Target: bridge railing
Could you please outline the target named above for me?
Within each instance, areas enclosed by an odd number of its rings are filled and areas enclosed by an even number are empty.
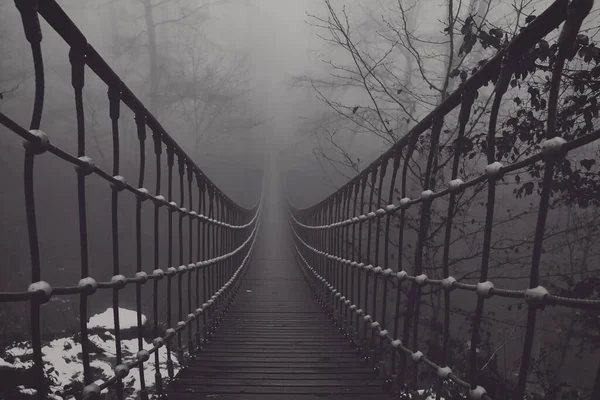
[[[44,399],[48,394],[42,348],[41,306],[56,296],[79,294],[80,341],[82,350],[83,391],[82,398],[95,398],[105,389],[114,387],[120,400],[124,397],[123,379],[136,367],[140,372],[141,398],[148,398],[148,387],[154,384],[156,394],[164,394],[163,379],[174,378],[173,358],[176,354],[180,366],[185,366],[185,357],[192,357],[209,338],[237,291],[240,277],[252,253],[259,223],[261,203],[251,210],[240,207],[223,193],[199,168],[103,59],[73,22],[54,0],[15,0],[21,16],[26,38],[31,45],[35,75],[35,97],[29,130],[0,112],[0,124],[24,139],[24,176],[25,206],[31,261],[31,284],[25,292],[0,292],[0,302],[30,302],[31,334],[37,398]],[[35,189],[35,159],[49,153],[74,167],[76,172],[81,266],[81,280],[72,286],[60,287],[52,285],[52,269],[40,256]],[[69,57],[77,123],[77,154],[70,154],[52,143],[52,133],[41,130],[44,105],[44,69],[42,55],[42,34],[39,17],[43,17],[52,29],[58,33],[70,48]],[[104,271],[91,271],[89,267],[88,232],[86,205],[86,177],[96,175],[105,181],[111,194],[112,278],[108,281],[99,281],[92,276]],[[112,171],[107,171],[97,166],[87,154],[83,92],[86,73],[91,73],[103,81],[108,90],[109,112],[112,128]],[[116,362],[113,376],[99,384],[95,378],[90,361],[90,342],[88,336],[88,303],[93,294],[104,290],[112,292]],[[119,119],[123,105],[134,114],[139,144],[139,174],[133,185],[120,175],[120,144]],[[127,192],[135,197],[135,236],[136,272],[134,276],[122,275],[119,229],[119,202]],[[133,285],[136,299],[138,352],[134,361],[124,362],[121,340],[119,314],[120,292]],[[144,348],[142,325],[142,294],[144,290],[152,291],[153,339],[151,349]],[[153,232],[153,271],[142,264],[142,227],[146,222]],[[146,188],[146,142],[149,129],[154,147],[155,180],[153,193]],[[164,346],[167,350],[167,377],[161,376],[161,363],[157,350]],[[143,371],[145,362],[155,365],[155,382],[146,382]],[[159,319],[159,292],[167,304],[166,322]],[[153,207],[154,215],[150,221],[143,221],[142,209]],[[168,240],[160,240],[160,231],[167,228]],[[163,265],[160,255],[167,252],[169,265]],[[176,178],[179,182],[179,196],[172,192]],[[167,226],[159,226],[165,212],[168,219]],[[161,182],[166,161],[166,182]]]
[[[290,222],[298,258],[315,293],[340,328],[363,352],[374,368],[384,375],[397,390],[417,390],[420,366],[437,375],[437,399],[441,395],[443,384],[451,382],[463,388],[471,399],[491,399],[486,389],[481,386],[481,371],[477,356],[485,299],[496,297],[520,299],[527,303],[527,321],[517,382],[512,392],[512,399],[523,400],[532,354],[537,311],[547,305],[584,309],[600,310],[600,300],[562,297],[551,293],[540,283],[540,261],[545,239],[546,223],[555,167],[567,153],[600,139],[600,130],[596,130],[569,141],[556,135],[557,106],[565,58],[594,2],[589,0],[571,2],[559,0],[539,15],[516,36],[505,49],[495,55],[385,153],[329,197],[309,209],[298,209],[290,205]],[[537,43],[563,23],[558,52],[551,74],[551,85],[547,102],[547,128],[540,152],[514,163],[504,165],[496,160],[495,136],[500,105],[513,76],[521,73],[519,62]],[[496,221],[494,217],[497,183],[507,173],[522,170],[537,163],[543,163],[543,176],[527,289],[515,290],[495,286],[488,278],[492,235]],[[487,165],[480,175],[463,181],[459,175],[462,152],[455,149],[451,159],[451,178],[446,188],[435,188],[433,175],[445,118],[458,109],[456,144],[464,138],[478,90],[490,82],[495,82],[485,150]],[[478,284],[463,283],[452,276],[449,260],[457,199],[469,189],[483,184],[487,192]],[[458,376],[449,364],[449,347],[451,323],[450,291],[473,292],[476,305],[472,317],[467,376]],[[426,288],[443,292],[443,318],[441,354],[429,355],[419,351],[419,323],[423,293]],[[435,279],[424,274],[424,251],[431,233],[432,203],[441,198],[448,203],[442,216],[441,275]],[[426,162],[420,197],[407,197],[409,163],[418,142],[425,142]],[[412,270],[403,270],[404,256],[408,251],[406,233],[408,209],[416,209],[417,235]],[[594,386],[592,398],[600,398],[600,374]],[[395,292],[395,306],[390,314],[389,299]],[[390,255],[393,251],[397,256],[393,266]],[[408,357],[414,362],[411,369],[407,364]],[[397,248],[392,249],[392,232]],[[387,198],[382,194],[387,186]],[[394,204],[396,193],[400,201]],[[407,384],[409,372],[412,379]]]

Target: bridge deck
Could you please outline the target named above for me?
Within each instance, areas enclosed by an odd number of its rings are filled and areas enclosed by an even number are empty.
[[[293,260],[257,260],[247,273],[241,289],[230,310],[214,336],[196,359],[189,362],[189,366],[171,386],[169,399],[300,399],[305,400],[323,398],[386,399],[382,380],[377,378],[323,312],[312,295]]]
[[[217,331],[197,358],[189,361],[188,368],[180,373],[169,389],[170,399],[283,399],[306,400],[327,398],[344,399],[388,399],[383,388],[384,379],[379,379],[321,309],[305,281],[295,260],[291,259],[292,249],[287,236],[289,232],[281,199],[271,186],[264,195],[266,205],[254,257],[237,296]]]

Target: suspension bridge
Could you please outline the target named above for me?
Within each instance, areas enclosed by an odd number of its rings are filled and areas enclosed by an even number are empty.
[[[327,198],[310,208],[298,209],[285,196],[285,185],[273,159],[266,163],[261,197],[251,209],[241,207],[224,194],[201,170],[111,68],[55,0],[16,0],[27,41],[31,44],[35,77],[35,97],[30,125],[26,128],[0,112],[1,127],[24,140],[23,192],[31,262],[31,284],[26,291],[0,293],[0,302],[27,302],[30,307],[30,331],[37,398],[49,396],[42,351],[41,306],[53,298],[68,295],[79,295],[82,390],[69,395],[84,399],[101,398],[108,391],[119,399],[127,397],[122,380],[149,365],[155,369],[154,380],[140,374],[140,397],[244,399],[378,399],[417,396],[424,371],[433,377],[434,399],[444,398],[451,386],[468,399],[493,399],[481,378],[476,351],[484,308],[489,297],[523,299],[527,304],[527,319],[519,369],[510,397],[515,400],[525,399],[537,313],[545,306],[600,310],[599,300],[558,296],[540,285],[539,275],[554,168],[562,157],[599,139],[598,129],[569,142],[556,135],[557,102],[566,54],[594,2],[557,0],[525,27],[513,40],[368,167]],[[494,137],[500,104],[521,57],[560,24],[559,54],[554,64],[548,100],[547,135],[538,152],[510,165],[497,162]],[[543,177],[528,286],[519,290],[503,288],[488,279],[497,182],[507,173],[521,170],[536,163],[543,165]],[[39,157],[56,157],[76,170],[82,278],[71,286],[53,286],[51,268],[40,256],[36,204],[45,200],[35,195],[35,161]],[[52,133],[43,130],[44,74],[40,17],[68,44],[77,127],[77,154],[71,154],[52,143]],[[457,110],[458,143],[465,134],[476,92],[489,83],[495,84],[488,130],[486,161],[480,176],[462,181],[459,166],[462,152],[456,147],[447,187],[433,187],[432,173],[445,117]],[[455,278],[449,262],[456,197],[481,183],[487,188],[487,202],[478,282],[470,285]],[[112,277],[106,280],[96,279],[89,267],[86,179],[92,175],[104,180],[111,199]],[[112,170],[101,169],[87,154],[83,94],[86,73],[97,76],[107,87],[113,144]],[[100,381],[94,375],[87,320],[89,299],[102,290],[112,294],[116,357],[112,376]],[[474,305],[467,373],[456,373],[449,357],[451,292],[470,294]],[[423,252],[436,198],[447,201],[441,275],[429,278],[424,272]],[[126,195],[135,198],[137,273],[125,276],[120,265],[119,204]],[[422,304],[425,289],[443,292],[443,324],[439,333],[441,353],[431,354],[420,345]],[[139,177],[121,176],[119,119],[123,108],[134,114],[140,148]],[[121,344],[119,304],[122,291],[136,291],[138,352],[133,360],[124,360]],[[407,197],[407,170],[417,142],[425,138],[429,146],[421,194]],[[403,265],[406,210],[418,208],[419,226],[414,265]],[[152,347],[143,346],[142,293],[151,294]],[[142,226],[153,230],[152,267],[142,262]],[[600,373],[596,373],[591,399],[600,399]],[[154,218],[143,219],[142,209],[152,209]],[[168,308],[166,320],[159,320],[162,303]],[[146,141],[149,137],[154,154],[146,156]],[[168,240],[161,240],[160,231],[167,229]],[[158,357],[162,348],[166,348],[166,360]],[[175,372],[175,358],[182,368]],[[167,226],[159,225],[166,214]],[[169,265],[161,263],[166,253]],[[153,164],[156,172],[148,179]]]

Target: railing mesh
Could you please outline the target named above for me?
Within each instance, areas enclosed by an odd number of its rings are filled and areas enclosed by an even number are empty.
[[[24,140],[24,175],[25,207],[31,259],[31,284],[25,292],[0,292],[0,302],[30,302],[31,339],[37,395],[39,399],[47,399],[48,391],[42,348],[41,306],[56,296],[80,295],[79,313],[83,393],[70,393],[78,398],[92,398],[100,395],[103,390],[113,388],[119,400],[124,398],[123,379],[138,367],[142,398],[148,398],[151,385],[157,395],[165,394],[163,380],[174,378],[174,356],[183,367],[187,358],[193,357],[210,337],[234,296],[253,249],[260,218],[260,203],[253,210],[240,207],[223,193],[200,169],[110,67],[61,8],[54,0],[42,1],[16,0],[16,5],[21,15],[26,38],[31,45],[35,75],[35,96],[31,121],[28,130],[0,112],[0,124]],[[71,286],[59,287],[52,284],[52,268],[40,256],[40,241],[36,216],[35,160],[49,154],[73,166],[76,172],[80,251],[80,281]],[[52,143],[52,132],[43,131],[45,72],[42,55],[40,15],[68,46],[76,118],[77,154],[70,154]],[[92,277],[100,273],[89,268],[89,231],[85,181],[91,174],[103,179],[110,194],[112,255],[112,278],[105,282]],[[97,166],[87,154],[84,103],[85,74],[96,75],[107,87],[112,132],[112,171],[107,171]],[[88,328],[88,303],[94,294],[104,290],[112,292],[116,362],[113,376],[101,383],[94,379]],[[119,130],[122,106],[134,114],[139,146],[139,175],[129,183],[121,174],[121,134]],[[135,291],[137,322],[136,336],[139,349],[134,361],[124,362],[119,318],[120,294],[129,288]],[[135,214],[135,276],[122,275],[122,251],[120,233],[121,199],[128,194],[135,196],[135,208],[129,211]],[[152,297],[152,348],[144,348],[142,312],[142,294],[146,290]],[[152,231],[153,251],[152,268],[142,261],[143,227]],[[146,142],[149,130],[153,144],[154,182],[148,182],[146,170],[153,162],[146,159]],[[168,376],[162,376],[158,349],[166,346]],[[153,363],[156,371],[154,382],[145,382],[144,363]],[[159,295],[166,300],[167,316],[164,322],[159,315]],[[153,218],[143,218],[143,209],[153,209]],[[166,252],[169,264],[165,266],[159,257]],[[168,222],[165,227],[159,224],[165,214]],[[167,229],[167,240],[161,240],[161,232]],[[174,185],[179,186],[179,193],[174,193]],[[166,175],[166,184],[160,180]]]
[[[583,21],[592,8],[593,1],[556,1],[521,31],[506,47],[487,62],[385,153],[329,197],[310,208],[300,209],[290,205],[290,223],[298,259],[311,285],[329,314],[341,329],[360,349],[376,370],[383,374],[400,394],[418,389],[423,371],[436,375],[435,395],[440,399],[449,383],[458,386],[470,399],[490,399],[488,392],[481,384],[481,366],[477,356],[485,302],[492,297],[522,299],[527,305],[526,325],[518,375],[510,398],[516,400],[525,399],[538,311],[547,305],[600,311],[600,301],[595,298],[574,298],[552,293],[540,284],[540,269],[555,168],[567,153],[591,144],[600,138],[600,130],[593,130],[569,141],[557,135],[557,112],[563,69]],[[522,74],[520,61],[536,47],[538,42],[563,23],[557,55],[550,74],[545,137],[538,152],[512,164],[497,161],[496,135],[501,102],[511,82]],[[528,287],[518,290],[499,287],[489,280],[491,245],[496,223],[495,214],[498,204],[497,187],[507,173],[524,171],[535,164],[541,164],[543,173],[528,278]],[[454,277],[450,262],[453,240],[457,200],[477,186],[483,186],[487,195],[477,283],[467,284]],[[461,150],[460,144],[474,111],[472,107],[480,89],[490,82],[494,83],[484,154],[486,165],[480,174],[470,179],[461,180],[462,162],[466,153]],[[458,376],[449,364],[449,348],[452,318],[451,295],[453,291],[473,292],[474,311],[471,315],[471,335],[465,376]],[[421,317],[425,294],[440,293],[443,315],[440,330],[440,352],[430,355],[420,351],[422,331]],[[434,278],[425,275],[425,258],[426,245],[432,236],[433,203],[445,200],[439,231],[443,233],[439,262],[442,275]],[[447,167],[450,177],[446,187],[436,187],[434,173],[444,139],[444,123],[455,124],[449,115],[454,112],[456,116],[455,146]],[[407,178],[417,143],[425,159],[422,166],[421,195],[410,199],[407,195],[411,183]],[[405,232],[410,222],[417,232],[413,250]],[[600,374],[596,378],[591,399],[600,398]],[[414,252],[411,268],[406,267],[407,252]],[[409,221],[407,212],[417,208],[414,219]]]

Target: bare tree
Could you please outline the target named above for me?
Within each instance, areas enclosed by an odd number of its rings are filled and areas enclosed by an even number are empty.
[[[7,20],[10,16],[8,11],[12,11],[12,4],[3,2],[0,6],[0,102],[10,95],[14,95],[17,91],[25,78],[25,75],[22,68],[19,67],[20,58],[15,49],[15,41],[11,39],[10,24]]]
[[[120,66],[121,75],[129,77],[128,82],[141,92],[149,109],[164,126],[181,134],[179,139],[195,148],[193,154],[197,157],[212,144],[228,140],[261,124],[265,120],[255,109],[249,99],[249,87],[245,57],[236,58],[223,51],[203,30],[203,24],[211,18],[211,8],[226,3],[226,0],[207,0],[200,2],[185,0],[143,0],[127,5],[112,0],[105,2],[90,0],[98,7],[103,8],[110,14],[112,45],[110,52],[114,62]],[[124,131],[134,127],[122,118],[120,122]]]

